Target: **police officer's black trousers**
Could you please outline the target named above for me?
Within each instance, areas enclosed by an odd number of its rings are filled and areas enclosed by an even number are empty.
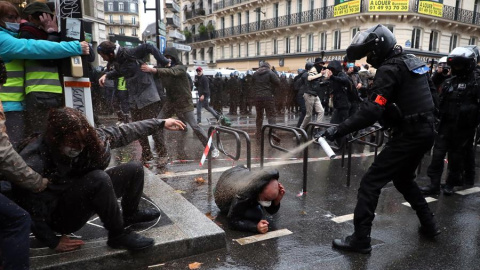
[[[431,180],[431,185],[436,188],[440,186],[440,182],[444,167],[444,160],[447,153],[448,153],[448,173],[446,183],[451,186],[459,185],[462,184],[462,176],[465,162],[470,156],[468,150],[473,146],[474,129],[464,130],[456,128],[450,128],[449,125],[445,124],[440,129],[435,139],[435,144],[433,149],[432,160],[427,170],[427,174]]]
[[[405,199],[417,213],[422,224],[428,224],[432,218],[431,212],[414,179],[415,179],[415,171],[425,152],[431,148],[433,143],[434,137],[433,125],[425,124],[419,124],[417,128],[411,132],[396,135],[389,141],[370,167],[361,181],[357,199],[358,199],[354,214],[355,235],[360,238],[370,236],[371,227],[381,190],[388,182],[392,181],[397,190],[402,193]]]

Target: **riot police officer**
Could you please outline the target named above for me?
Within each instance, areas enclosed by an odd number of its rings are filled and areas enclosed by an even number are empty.
[[[424,194],[439,194],[441,177],[444,166],[444,159],[447,152],[449,158],[447,179],[443,191],[445,195],[452,195],[454,186],[463,184],[462,176],[464,169],[464,165],[470,156],[465,153],[470,153],[473,143],[475,133],[478,123],[480,104],[480,81],[475,76],[474,71],[477,65],[477,55],[472,49],[463,47],[457,47],[448,55],[447,64],[450,66],[453,77],[445,81],[442,88],[440,107],[440,122],[437,135],[435,141],[431,163],[427,170],[427,174],[430,178],[431,184],[421,189]],[[468,179],[471,183],[466,183],[473,185],[474,178]]]
[[[440,233],[433,216],[415,181],[415,171],[425,152],[432,147],[434,136],[434,104],[427,75],[428,69],[424,63],[413,55],[403,54],[401,46],[396,45],[396,40],[392,33],[384,26],[380,24],[361,32],[357,33],[347,50],[347,58],[352,61],[367,57],[367,62],[377,69],[372,88],[372,94],[367,101],[363,102],[358,112],[337,126],[328,128],[323,135],[328,139],[332,140],[369,126],[380,120],[382,124],[391,128],[393,133],[392,137],[361,180],[356,207],[354,213],[355,232],[346,238],[333,240],[332,246],[337,249],[362,253],[371,253],[370,235],[372,223],[381,190],[387,183],[393,180],[393,184],[409,203],[416,212],[421,224],[419,232],[428,237],[434,237]]]

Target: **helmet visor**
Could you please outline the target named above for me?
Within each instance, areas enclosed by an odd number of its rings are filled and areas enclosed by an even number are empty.
[[[366,56],[368,52],[372,50],[375,43],[375,38],[376,40],[377,36],[375,33],[365,31],[361,32],[358,32],[353,39],[352,42],[346,51],[347,53],[347,57],[348,61],[351,61],[358,60]]]
[[[463,47],[458,47],[453,50],[452,50],[448,56],[449,58],[452,57],[459,57],[457,56],[468,58],[476,59],[476,55],[474,51],[472,49]]]

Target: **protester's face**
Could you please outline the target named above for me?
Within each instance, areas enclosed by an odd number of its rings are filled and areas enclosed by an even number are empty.
[[[199,76],[203,75],[203,71],[201,70],[197,70],[196,72],[198,76]]]
[[[259,199],[263,201],[272,201],[278,197],[279,193],[279,185],[278,180],[274,179],[272,180],[270,180],[269,184],[265,186],[263,190],[259,196]]]
[[[2,20],[3,22],[18,23],[20,22],[20,18],[18,14],[19,13],[17,13],[13,11],[8,11],[2,18]]]
[[[71,155],[73,153],[78,153],[78,154],[82,151],[85,146],[85,142],[83,140],[82,131],[77,131],[70,134],[66,135],[64,140],[60,143],[59,147],[61,152],[62,153],[67,156],[74,157],[76,157]]]
[[[114,59],[113,58],[111,55],[102,53],[99,53],[99,54],[102,58],[103,60],[108,62]]]

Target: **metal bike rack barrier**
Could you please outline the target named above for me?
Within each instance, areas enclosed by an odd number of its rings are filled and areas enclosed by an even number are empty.
[[[313,139],[313,132],[315,128],[315,127],[328,128],[334,126],[338,126],[338,124],[326,123],[319,123],[311,122],[306,125],[305,130],[309,135],[309,139]],[[342,143],[340,147],[335,146],[335,145],[330,147],[335,151],[342,150],[342,156],[341,163],[342,169],[344,166],[345,155],[346,141],[346,137],[344,137]]]
[[[353,143],[367,145],[375,147],[375,159],[377,156],[379,146],[380,148],[383,144],[384,138],[383,128],[375,125],[371,127],[377,128],[374,130],[348,140],[348,155],[347,176],[347,187],[350,187],[351,165],[352,147]],[[375,143],[368,142],[360,140],[360,139],[372,134],[375,133]]]
[[[241,142],[239,134],[241,134],[245,137],[247,146],[247,166],[250,171],[251,169],[251,144],[249,136],[245,131],[240,130],[228,127],[220,126],[215,127],[211,126],[208,131],[210,135],[215,128],[216,139],[217,141],[217,149],[225,155],[231,158],[236,161],[240,160],[241,150]],[[234,135],[236,142],[236,152],[235,156],[229,154],[225,151],[221,142],[220,133],[224,133]],[[208,183],[211,184],[212,174],[212,164],[211,151],[209,151],[208,156]]]
[[[262,127],[261,138],[261,147],[260,166],[263,170],[264,158],[264,152],[265,148],[264,145],[265,136],[265,131],[267,128],[269,129],[268,136],[270,146],[273,148],[283,152],[291,152],[290,150],[283,148],[273,144],[272,133],[275,130],[281,130],[290,132],[294,134],[296,138],[297,145],[300,146],[301,142],[305,143],[308,141],[308,137],[304,129],[288,126],[267,124]],[[308,159],[308,146],[303,151],[303,192],[307,192],[307,181]]]

